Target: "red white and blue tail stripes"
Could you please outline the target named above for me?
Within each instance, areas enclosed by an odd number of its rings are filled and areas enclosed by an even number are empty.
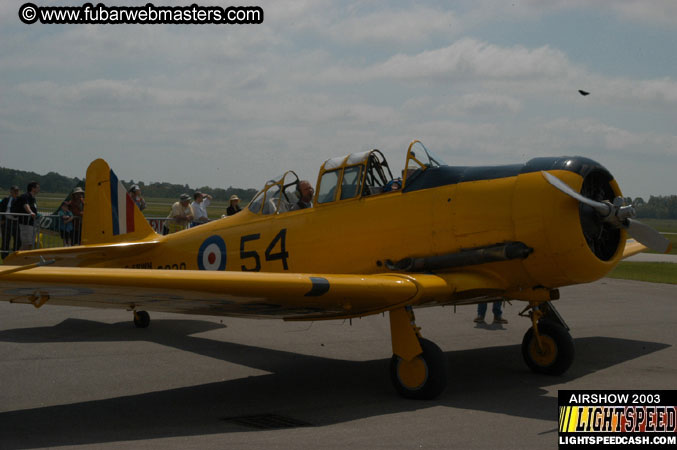
[[[127,193],[126,189],[118,179],[113,170],[110,170],[110,185],[111,193],[112,221],[113,235],[119,235],[133,232],[135,230],[134,217],[134,203],[132,199]]]

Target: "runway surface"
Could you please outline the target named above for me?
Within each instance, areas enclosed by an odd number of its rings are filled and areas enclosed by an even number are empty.
[[[485,448],[544,449],[557,447],[557,389],[672,389],[677,378],[677,333],[673,332],[677,308],[677,286],[605,279],[592,284],[562,289],[556,307],[568,323],[576,346],[576,361],[563,377],[550,377],[531,373],[522,361],[520,345],[529,321],[517,316],[524,303],[506,305],[505,316],[511,322],[504,326],[474,325],[475,306],[417,309],[417,322],[424,336],[436,342],[445,352],[450,366],[449,388],[435,401],[410,401],[397,396],[389,382],[388,368],[391,350],[388,319],[381,315],[351,322],[291,323],[189,316],[154,313],[149,329],[135,329],[127,311],[31,306],[0,303],[0,448],[7,449],[63,446],[68,447],[172,449],[245,448]],[[300,426],[282,429],[265,429],[276,415]],[[244,416],[259,416],[258,428]]]

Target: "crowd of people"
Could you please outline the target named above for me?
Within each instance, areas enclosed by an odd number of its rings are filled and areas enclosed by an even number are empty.
[[[21,194],[18,186],[11,186],[8,195],[0,201],[0,256],[4,259],[11,251],[32,249],[36,246],[38,230],[45,227],[40,222],[36,198],[40,191],[39,182],[29,182],[25,193]],[[213,199],[211,195],[197,191],[193,195],[181,194],[177,202],[172,205],[162,227],[162,234],[169,234],[209,222],[207,210]],[[53,220],[50,230],[58,232],[65,246],[79,245],[81,241],[82,222],[85,206],[85,191],[80,187],[76,187],[60,205],[57,211],[50,215]],[[308,180],[301,180],[297,186],[299,200],[290,209],[304,209],[312,206],[313,188]],[[127,194],[142,212],[147,206],[140,187],[136,183],[129,188]],[[240,200],[237,195],[231,195],[226,212],[222,217],[233,216],[241,211]]]
[[[22,195],[18,186],[11,186],[7,196],[0,201],[0,257],[4,260],[12,251],[34,249],[38,238],[37,233],[41,226],[37,203],[37,196],[41,190],[38,182],[30,182]],[[207,210],[213,199],[211,195],[197,191],[191,196],[182,193],[178,201],[173,204],[164,224],[163,233],[167,234],[203,224],[209,221]],[[60,205],[57,211],[50,215],[55,222],[49,229],[58,233],[65,246],[79,245],[81,241],[82,218],[85,206],[85,191],[80,187],[76,187]],[[127,193],[142,212],[147,206],[139,185],[133,184]],[[242,210],[238,196],[233,194],[223,217],[235,215]]]
[[[209,221],[206,208],[210,205],[213,197],[198,191],[193,194],[193,200],[191,203],[189,194],[181,194],[179,200],[173,204],[163,229],[163,234],[173,233],[191,227],[200,225]],[[236,214],[242,210],[239,204],[240,200],[238,196],[234,194],[229,198],[229,204],[223,217],[231,216]]]
[[[25,193],[21,194],[19,187],[14,185],[10,187],[9,194],[0,201],[0,231],[2,236],[0,240],[0,257],[4,260],[11,251],[33,249],[37,242],[40,216],[37,205],[37,197],[40,192],[40,184],[34,181],[27,184]],[[54,230],[59,232],[65,246],[78,245],[81,241],[81,222],[84,210],[84,190],[80,187],[76,187],[66,200],[61,203],[55,215],[57,219]]]

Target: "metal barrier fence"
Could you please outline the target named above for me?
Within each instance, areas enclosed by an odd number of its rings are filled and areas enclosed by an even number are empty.
[[[66,216],[47,214],[40,214],[32,220],[30,214],[6,213],[0,213],[0,229],[1,235],[0,244],[0,256],[4,259],[9,253],[19,250],[60,247],[64,246],[79,245],[81,240],[81,217],[75,216],[67,222]],[[156,217],[146,217],[150,225],[158,234],[166,234],[173,230],[165,225],[172,219]]]

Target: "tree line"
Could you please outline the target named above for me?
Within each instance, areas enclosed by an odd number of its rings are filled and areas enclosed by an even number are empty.
[[[70,193],[76,186],[84,187],[84,179],[66,177],[55,172],[50,172],[45,175],[40,175],[34,172],[6,168],[0,167],[0,196],[4,197],[11,185],[18,185],[22,193],[29,181],[36,181],[40,183],[42,191],[49,192]],[[243,203],[250,201],[257,192],[255,189],[246,189],[236,188],[231,186],[225,189],[205,186],[195,189],[187,185],[182,185],[165,182],[156,182],[148,184],[131,180],[127,182],[123,181],[124,186],[129,187],[133,184],[138,184],[142,190],[144,196],[159,198],[177,198],[184,193],[191,194],[197,190],[212,195],[215,199],[226,201],[234,194],[238,196]],[[625,198],[626,204],[631,204],[636,208],[638,218],[677,219],[677,194],[667,196],[651,196],[647,202],[641,196],[634,199],[629,197]]]
[[[34,172],[0,167],[0,197],[6,196],[10,186],[17,185],[23,193],[29,182],[36,181],[40,184],[42,192],[69,193],[77,186],[84,187],[84,179],[67,177],[51,171],[45,175],[40,175]],[[257,192],[255,189],[246,189],[236,188],[231,186],[225,189],[205,186],[196,189],[189,186],[162,182],[147,183],[130,181],[121,181],[128,189],[133,184],[137,184],[142,190],[144,197],[167,198],[177,198],[184,193],[191,195],[197,190],[212,195],[214,199],[226,201],[234,194],[238,196],[243,203],[250,201]]]
[[[638,197],[633,200],[630,198],[625,198],[626,204],[632,204],[635,208],[638,218],[671,219],[677,219],[677,195],[671,195],[667,196],[651,196],[647,202],[642,197]]]

